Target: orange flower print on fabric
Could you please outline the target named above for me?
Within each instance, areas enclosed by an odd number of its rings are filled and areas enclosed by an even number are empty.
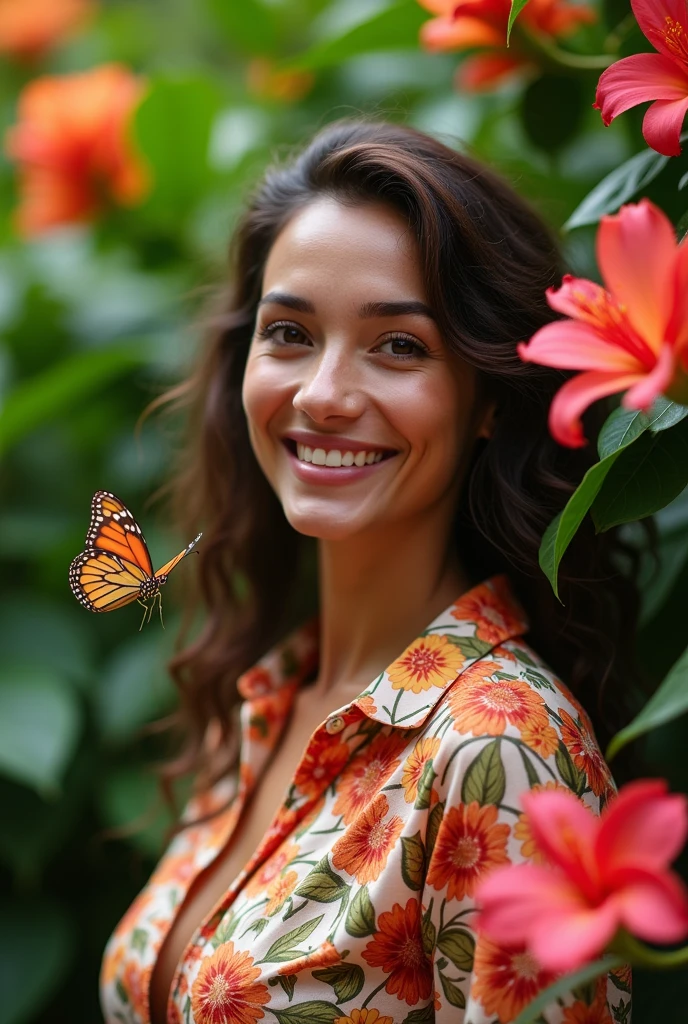
[[[298,856],[300,849],[298,845],[289,841],[282,844],[258,870],[245,885],[245,892],[252,898],[267,889],[274,880],[279,877],[292,861]]]
[[[378,1010],[373,1008],[351,1009],[349,1016],[338,1017],[334,1019],[333,1024],[394,1024],[393,1018],[389,1016],[381,1016]]]
[[[416,899],[410,898],[404,908],[396,902],[391,909],[380,914],[377,923],[377,931],[362,953],[363,959],[372,967],[380,967],[389,977],[385,986],[386,991],[410,1005],[429,998],[433,991],[433,977],[431,961],[424,951],[422,942],[420,905]]]
[[[148,994],[152,965],[142,970],[139,963],[130,961],[125,966],[122,979],[134,1017],[143,1020],[148,1019]]]
[[[275,878],[270,884],[267,892],[268,902],[264,909],[265,916],[272,916],[280,910],[286,900],[292,893],[298,882],[298,876],[297,872],[292,870],[282,877]]]
[[[396,815],[386,820],[389,809],[388,799],[384,794],[380,794],[361,813],[353,824],[349,826],[343,836],[336,841],[332,849],[332,864],[338,870],[342,869],[355,876],[360,885],[377,879],[385,867],[390,853],[403,829],[404,823],[402,818]]]
[[[299,790],[308,796],[317,796],[327,787],[328,783],[339,775],[349,759],[350,754],[349,747],[344,742],[333,742],[332,737],[326,733],[311,742],[303,759],[296,771],[294,778],[294,782]]]
[[[366,715],[375,715],[378,710],[373,697],[370,695],[364,695],[364,696],[357,698],[355,703]]]
[[[577,1000],[573,1005],[564,1009],[562,1024],[614,1024],[608,1008],[606,996],[596,997],[591,1006],[581,1000]]]
[[[520,632],[523,620],[512,612],[513,598],[508,601],[505,600],[505,582],[498,577],[492,581],[492,586],[484,584],[474,588],[456,601],[451,611],[452,616],[460,621],[469,620],[476,624],[476,637],[494,645],[506,636]]]
[[[431,634],[419,638],[407,647],[403,655],[386,670],[394,690],[411,691],[418,694],[435,686],[443,688],[455,679],[466,659],[462,652],[444,636]]]
[[[318,969],[330,966],[341,961],[341,955],[334,945],[330,941],[325,941],[314,951],[287,963],[278,969],[278,975],[291,975],[299,973],[304,970]]]
[[[264,744],[270,748],[274,747],[276,737],[282,726],[293,702],[293,691],[291,687],[285,687],[268,696],[254,699],[251,703],[251,715],[249,725],[249,736],[252,741]]]
[[[521,739],[528,747],[545,759],[555,754],[559,743],[559,738],[555,729],[548,723],[539,719],[533,722],[527,722],[521,729]]]
[[[481,673],[462,680],[450,693],[448,703],[454,719],[454,729],[459,732],[495,736],[503,734],[508,723],[520,729],[526,726],[532,728],[544,728],[549,722],[545,700],[525,682],[517,679],[506,679],[492,680],[488,677],[501,669],[496,663],[481,663]]]
[[[563,741],[576,767],[586,775],[589,785],[596,796],[600,796],[609,788],[611,780],[609,770],[595,741],[592,733],[581,729],[568,712],[561,708],[557,711],[562,721],[561,732]]]
[[[401,746],[398,736],[379,736],[355,756],[343,772],[337,782],[338,794],[337,799],[333,806],[333,813],[337,815],[341,814],[345,823],[350,824],[379,791],[385,782],[400,764],[399,754]],[[402,743],[406,745],[406,740],[402,736]]]
[[[484,938],[477,943],[474,965],[475,980],[472,987],[472,996],[483,1004],[484,1011],[489,1015],[496,1015],[500,1024],[510,1024],[541,990],[553,982],[556,976],[550,972],[542,970],[531,954],[524,950],[504,949]]]
[[[541,853],[533,838],[528,817],[525,813],[521,813],[513,829],[513,836],[521,843],[520,852],[522,857],[537,863],[545,863],[546,859]],[[563,792],[569,792],[568,788],[554,781],[549,781],[543,784],[537,784],[532,787],[533,792],[544,790],[557,790]]]
[[[195,875],[195,870],[193,855],[190,851],[170,858],[163,862],[153,877],[156,885],[165,884],[175,884],[185,888]]]
[[[498,808],[491,804],[483,807],[475,801],[467,805],[463,804],[449,809],[442,821],[427,876],[427,884],[439,890],[447,888],[447,898],[460,900],[467,896],[472,896],[477,883],[484,874],[498,865],[510,862],[506,850],[510,828],[508,824],[497,822]]]
[[[438,736],[419,740],[406,760],[402,773],[401,781],[406,802],[411,803],[415,802],[418,794],[418,785],[427,762],[432,760],[439,750],[441,741]]]
[[[218,948],[213,955],[202,961],[200,969],[191,991],[191,1005],[195,1024],[251,1024],[265,1016],[261,1007],[270,1000],[267,986],[255,980],[260,976],[260,969],[253,966],[253,959],[248,953],[234,950],[234,944],[230,941]]]

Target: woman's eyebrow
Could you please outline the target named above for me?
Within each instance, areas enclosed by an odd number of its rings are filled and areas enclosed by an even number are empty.
[[[435,319],[431,309],[424,303],[418,300],[404,300],[400,301],[385,301],[365,302],[359,309],[360,318],[389,317],[408,315],[422,315],[432,320]],[[314,304],[307,299],[287,293],[273,291],[266,294],[260,301],[259,306],[269,303],[275,303],[304,313],[315,314],[316,310]]]

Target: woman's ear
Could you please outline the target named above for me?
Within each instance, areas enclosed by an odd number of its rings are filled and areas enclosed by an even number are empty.
[[[497,412],[497,401],[491,401],[486,407],[482,414],[477,433],[475,438],[482,438],[489,439],[494,431]]]

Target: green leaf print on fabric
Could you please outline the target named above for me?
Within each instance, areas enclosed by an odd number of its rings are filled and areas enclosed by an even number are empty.
[[[499,740],[493,740],[486,745],[468,767],[465,774],[462,787],[462,800],[466,804],[476,801],[481,805],[490,804],[499,804],[503,799],[506,787],[506,778],[505,771],[501,758]]]
[[[338,1002],[343,1003],[349,1001],[357,996],[362,989],[365,981],[365,975],[360,965],[353,963],[341,963],[325,968],[312,971],[314,978],[332,986]]]
[[[131,944],[132,948],[138,951],[142,954],[144,954],[149,937],[148,933],[145,929],[135,928],[132,935]]]
[[[586,779],[584,774],[575,766],[565,745],[560,741],[555,757],[557,769],[564,784],[579,796],[582,795],[586,787]]]
[[[430,906],[422,918],[422,923],[421,932],[423,949],[428,957],[432,957],[436,944],[436,928],[432,919],[432,900]]]
[[[411,1011],[404,1019],[402,1024],[434,1024],[435,1019],[434,1008],[431,1004],[425,1007]]]
[[[401,837],[402,851],[402,875],[405,883],[413,892],[422,889],[425,875],[425,851],[420,834],[418,831],[413,837]]]
[[[454,982],[447,978],[440,972],[440,979],[445,997],[450,1004],[459,1008],[464,1009],[466,1004],[464,993]]]
[[[349,907],[345,922],[345,928],[348,934],[357,938],[367,937],[375,932],[375,913],[373,905],[370,899],[367,886],[363,885],[356,893]]]
[[[336,1018],[342,1016],[341,1010],[333,1004],[319,1000],[314,1000],[281,1010],[271,1008],[270,1012],[276,1017],[280,1024],[332,1024]]]
[[[311,900],[323,903],[334,902],[349,894],[350,886],[330,867],[328,858],[326,855],[305,878],[295,890],[294,895],[304,897]]]
[[[459,928],[449,928],[441,931],[437,941],[437,948],[455,965],[458,970],[468,973],[472,972],[475,948],[475,940],[469,932]]]
[[[293,975],[283,975],[268,980],[268,984],[273,987],[279,984],[287,996],[290,1003],[292,1000],[297,980],[297,976]]]
[[[433,808],[429,816],[428,821],[426,837],[426,851],[428,859],[431,857],[437,838],[444,813],[444,802],[438,802]]]
[[[436,775],[431,758],[424,765],[422,773],[418,782],[416,799],[413,808],[420,809],[430,808],[432,788]]]
[[[478,659],[482,657],[491,650],[493,645],[476,637],[459,636],[451,634],[445,634],[444,638],[460,649],[467,659]]]
[[[277,939],[269,949],[265,957],[259,962],[264,963],[268,962],[273,963],[290,961],[307,955],[308,951],[304,951],[297,948],[297,944],[307,939],[322,920],[323,914],[316,918],[306,922]]]

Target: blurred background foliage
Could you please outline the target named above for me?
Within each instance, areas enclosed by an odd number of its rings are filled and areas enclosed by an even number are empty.
[[[119,63],[141,77],[143,91],[129,127],[146,166],[146,185],[134,203],[103,202],[88,223],[43,230],[23,229],[16,215],[22,183],[9,156],[0,158],[0,444],[3,456],[0,551],[3,563],[0,603],[0,860],[0,1024],[98,1022],[97,975],[105,941],[161,852],[170,817],[159,800],[152,763],[165,754],[158,738],[143,728],[174,707],[175,694],[163,667],[173,645],[183,566],[166,590],[166,631],[154,622],[139,634],[136,605],[110,616],[90,616],[74,599],[66,582],[69,562],[83,547],[91,496],[98,487],[114,490],[137,513],[157,566],[190,539],[173,536],[149,499],[165,478],[175,442],[172,426],[154,418],[135,428],[145,405],[184,373],[195,349],[206,288],[224,278],[227,242],[243,199],[267,163],[334,118],[366,111],[401,120],[468,149],[494,166],[559,230],[599,181],[640,152],[637,184],[678,223],[688,208],[685,159],[668,161],[645,149],[637,109],[605,128],[592,105],[599,69],[539,57],[529,71],[479,90],[456,87],[455,72],[463,59],[453,52],[428,52],[419,45],[419,30],[430,15],[414,0],[71,0],[79,9],[69,25],[23,47],[9,39],[7,12],[12,5],[44,29],[61,0],[0,0],[0,128],[16,125],[18,98],[29,82]],[[643,626],[637,654],[655,686],[685,648],[688,581],[688,496],[686,492],[658,515],[659,566],[645,556]],[[625,0],[598,0],[595,22],[583,26],[565,43],[568,54],[618,55],[648,49]],[[664,775],[675,789],[688,791],[687,724],[685,715],[631,748],[640,774]],[[636,973],[635,1022],[684,1022],[688,990],[685,973],[652,976]],[[594,278],[594,213],[562,238],[573,271]],[[615,184],[632,193],[627,170]]]

